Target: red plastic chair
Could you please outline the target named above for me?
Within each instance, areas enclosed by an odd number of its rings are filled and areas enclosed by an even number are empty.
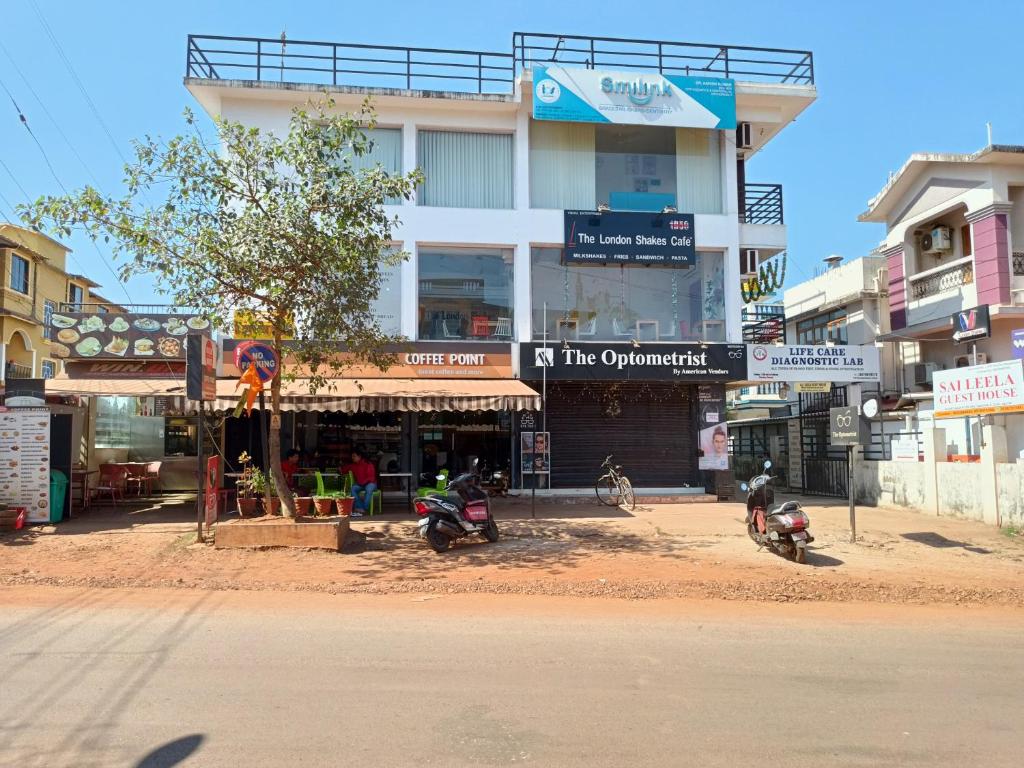
[[[472,316],[472,336],[485,337],[490,334],[490,329],[489,318],[486,316]]]
[[[94,490],[97,502],[104,493],[108,494],[112,504],[116,506],[118,498],[124,500],[128,474],[127,468],[114,465],[101,465],[98,483]]]

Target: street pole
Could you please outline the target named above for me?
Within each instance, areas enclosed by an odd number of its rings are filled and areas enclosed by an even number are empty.
[[[269,494],[269,480],[272,471],[270,463],[269,452],[269,421],[270,417],[266,410],[265,399],[265,395],[263,389],[261,388],[258,395],[259,401],[261,425],[261,435],[262,453],[264,469],[267,479],[267,493]]]
[[[197,542],[204,543],[203,527],[205,515],[205,504],[204,494],[206,483],[206,472],[204,466],[204,452],[203,448],[205,428],[205,415],[203,402],[199,400],[197,455],[198,468],[197,475],[198,482],[197,495]]]
[[[851,535],[851,543],[856,543],[856,522],[855,501],[854,478],[854,462],[853,462],[855,446],[847,446],[848,466],[848,485],[849,507],[849,515]]]

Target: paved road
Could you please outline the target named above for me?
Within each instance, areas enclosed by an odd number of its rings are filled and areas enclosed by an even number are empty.
[[[173,591],[145,593],[21,588],[0,590],[0,766],[75,766],[442,766],[528,764],[543,766],[729,766],[1020,765],[1020,714],[1024,706],[1024,623],[1018,614],[1003,618],[966,611],[919,616],[904,608],[866,618],[835,608],[784,606],[778,613],[756,606],[546,601],[510,597],[400,598]]]

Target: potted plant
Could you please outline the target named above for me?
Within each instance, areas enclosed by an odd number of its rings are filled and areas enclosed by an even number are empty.
[[[331,515],[335,502],[334,496],[326,491],[321,473],[318,470],[315,474],[316,480],[316,490],[312,500],[315,511],[316,517],[326,517]]]
[[[351,515],[354,503],[354,497],[342,491],[333,494],[339,515],[346,517],[352,516]]]
[[[308,486],[307,481],[311,478],[303,477],[299,479],[295,497],[295,514],[296,518],[304,517],[309,515],[311,511],[313,503],[313,496],[309,493],[313,490]]]
[[[257,500],[255,486],[255,474],[260,471],[251,465],[251,457],[244,450],[237,459],[242,467],[242,472],[236,483],[236,490],[237,494],[236,501],[237,509],[240,517],[254,517]]]
[[[254,469],[254,479],[253,483],[256,496],[263,499],[265,514],[273,516],[280,514],[280,510],[281,502],[277,495],[276,486],[272,475],[268,476],[258,469]],[[268,482],[269,484],[269,495],[268,492]]]

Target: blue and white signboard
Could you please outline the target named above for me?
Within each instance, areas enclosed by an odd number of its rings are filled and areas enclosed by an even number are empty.
[[[1011,338],[1013,357],[1017,359],[1024,359],[1024,329],[1014,329]]]
[[[533,66],[533,118],[540,120],[650,125],[715,129],[736,129],[735,82],[729,78],[664,75],[657,73],[620,72],[559,67]]]

